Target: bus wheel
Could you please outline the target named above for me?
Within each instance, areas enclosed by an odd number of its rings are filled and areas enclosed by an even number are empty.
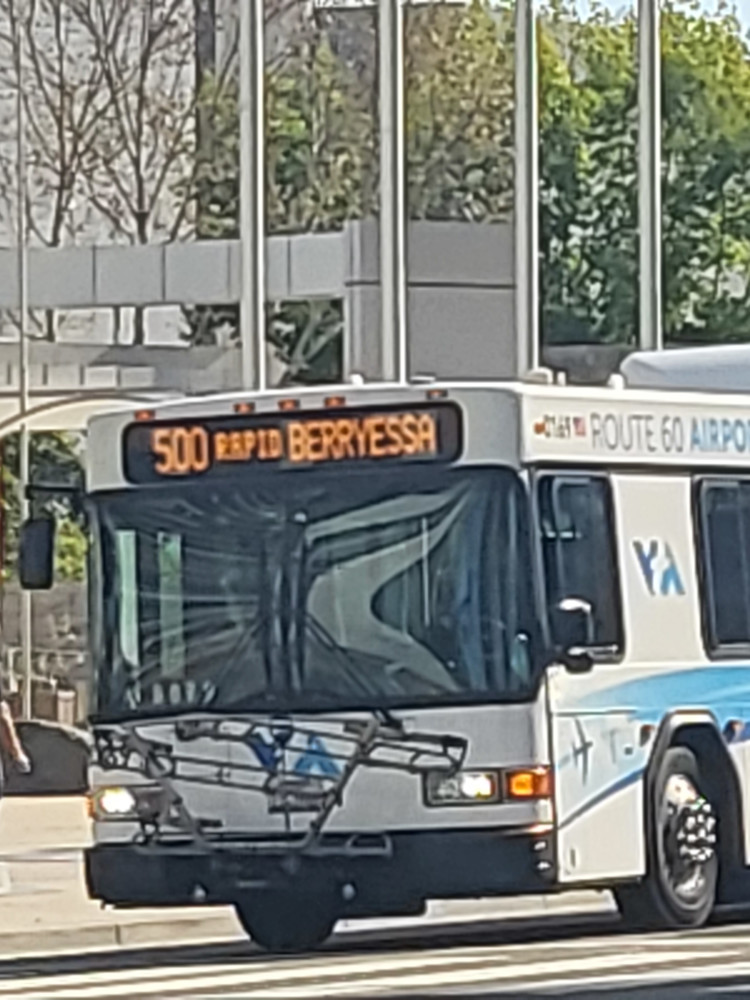
[[[619,910],[626,921],[641,926],[665,928],[699,927],[705,923],[714,907],[718,871],[717,824],[713,806],[703,793],[700,769],[693,753],[684,747],[672,747],[665,752],[654,782],[647,839],[647,874],[640,883],[616,888],[615,895]]]
[[[244,930],[265,951],[277,953],[290,953],[310,951],[321,945],[331,934],[336,922],[336,914],[319,899],[309,898],[301,894],[258,894],[250,898],[238,900],[235,904],[236,913]]]

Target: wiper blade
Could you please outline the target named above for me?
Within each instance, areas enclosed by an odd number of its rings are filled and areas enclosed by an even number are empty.
[[[372,713],[376,720],[398,732],[403,732],[404,725],[402,720],[393,715],[392,711],[386,707],[382,706],[378,706],[372,709]]]
[[[359,688],[360,692],[369,699],[382,697],[382,693],[365,679],[367,675],[363,675],[361,666],[353,655],[346,647],[339,643],[313,614],[306,608],[303,612],[305,626],[321,643],[337,655],[347,677],[351,681]]]

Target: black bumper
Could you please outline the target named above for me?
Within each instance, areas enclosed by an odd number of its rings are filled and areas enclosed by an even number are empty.
[[[230,903],[249,893],[272,891],[334,891],[341,901],[341,915],[366,916],[420,912],[426,899],[471,897],[549,892],[556,881],[552,831],[540,832],[476,829],[472,830],[407,832],[391,835],[392,851],[389,857],[306,857],[250,854],[239,845],[224,844],[218,849],[204,849],[191,844],[169,845],[102,844],[85,851],[86,873],[89,895],[107,903],[124,906]]]

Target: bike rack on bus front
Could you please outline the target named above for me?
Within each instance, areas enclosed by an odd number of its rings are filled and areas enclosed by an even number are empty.
[[[97,763],[102,769],[140,773],[155,785],[156,795],[142,795],[138,805],[139,843],[146,845],[168,842],[168,832],[186,835],[204,847],[216,850],[229,846],[253,854],[284,854],[389,855],[391,842],[387,837],[352,835],[323,842],[324,829],[336,808],[342,805],[345,790],[359,768],[390,770],[419,776],[437,771],[449,776],[461,770],[469,744],[463,737],[411,731],[393,717],[376,713],[362,720],[318,717],[315,724],[292,719],[246,714],[219,717],[207,713],[95,725],[93,729]],[[217,833],[222,821],[195,817],[174,785],[178,782],[233,788],[265,795],[270,813],[285,817],[285,832],[265,839],[223,840]],[[179,753],[175,744],[205,740],[240,745],[247,749],[247,759],[229,764],[225,759]],[[143,732],[146,728],[171,726],[175,745]],[[307,830],[292,829],[292,814],[310,814]],[[299,753],[299,738],[307,743],[302,759]]]

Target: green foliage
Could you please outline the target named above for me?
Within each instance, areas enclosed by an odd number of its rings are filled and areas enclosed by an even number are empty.
[[[637,330],[637,155],[636,24],[633,16],[616,17],[595,5],[583,19],[566,0],[550,0],[538,28],[540,72],[541,285],[544,338],[549,342],[587,341],[633,343]],[[750,48],[736,20],[721,7],[715,14],[694,5],[663,6],[663,248],[665,333],[671,342],[750,338]],[[432,4],[408,8],[406,59],[408,210],[412,219],[508,221],[513,199],[513,43],[511,3],[490,7],[476,0],[467,6]],[[268,210],[270,231],[324,231],[375,212],[377,139],[368,74],[353,73],[320,31],[268,78]],[[330,370],[329,338],[333,328],[326,307],[287,305],[275,310],[269,339],[282,359],[291,363],[290,378],[321,378]],[[211,196],[205,200],[206,234],[236,234],[237,214],[236,98],[230,96],[216,113],[223,145],[210,164]],[[236,311],[229,311],[204,324],[192,323],[191,338],[210,340],[220,319],[236,330]],[[320,315],[321,335],[310,333],[310,317]]]
[[[361,218],[375,209],[374,143],[371,87],[334,56],[327,38],[318,35],[307,42],[279,71],[267,74],[267,232],[335,231],[348,219]],[[206,80],[200,104],[203,119],[210,122],[211,142],[205,143],[198,172],[200,212],[198,234],[206,238],[233,238],[238,234],[239,206],[239,132],[236,88]],[[340,344],[330,343],[331,323],[341,332],[341,303],[278,303],[269,312],[268,339],[294,376],[304,381],[334,380],[340,376]],[[238,307],[230,305],[223,308],[191,308],[185,311],[191,343],[212,343],[221,327],[238,332]],[[319,315],[321,326],[316,332],[309,330],[309,317]],[[309,351],[303,360],[298,357],[300,343]]]
[[[269,232],[329,231],[340,228],[344,220],[360,218],[374,209],[373,173],[374,147],[370,88],[335,57],[325,36],[315,39],[280,72],[269,75],[267,101],[267,224]]]
[[[340,301],[315,300],[311,301],[279,303],[268,308],[268,340],[275,350],[277,357],[286,368],[282,385],[334,382],[340,379],[342,370],[341,352],[342,348],[343,310]]]
[[[85,578],[87,547],[88,545],[86,535],[80,524],[70,517],[62,517],[57,520],[55,563],[55,579],[82,582]]]
[[[550,343],[585,340],[623,342],[632,338],[636,313],[636,101],[635,56],[636,27],[632,18],[615,22],[603,12],[594,10],[587,21],[578,21],[570,10],[553,7],[540,29],[540,161],[541,189],[540,247],[542,262],[542,308],[545,339]]]
[[[482,221],[505,219],[512,208],[514,158],[513,135],[513,96],[514,80],[511,2],[491,10],[476,1],[464,8],[448,4],[433,4],[407,9],[405,83],[406,87],[408,210],[411,219]]]
[[[669,9],[664,15],[663,43],[665,66],[664,91],[665,118],[664,139],[665,181],[664,231],[666,332],[675,341],[714,339],[741,340],[750,339],[750,63],[750,51],[735,19],[727,13],[711,18],[680,9]]]
[[[49,485],[83,486],[83,476],[78,438],[63,432],[34,433],[31,438],[30,472],[32,482]],[[36,500],[32,512],[39,513],[41,508],[53,513],[57,524],[56,547],[56,572],[58,579],[81,581],[85,576],[86,537],[79,519],[65,499],[58,497],[41,504]],[[0,502],[3,521],[4,552],[2,562],[2,579],[12,578],[16,566],[20,512],[18,485],[19,459],[18,434],[7,436],[1,443],[2,495]]]

